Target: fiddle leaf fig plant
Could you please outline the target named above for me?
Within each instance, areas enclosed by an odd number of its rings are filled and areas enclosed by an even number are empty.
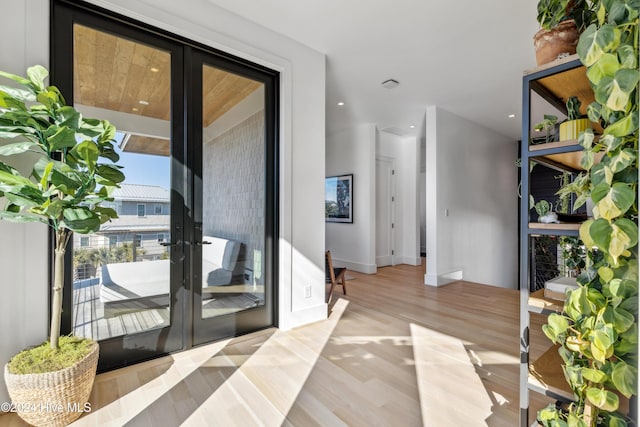
[[[592,218],[581,225],[579,235],[587,250],[585,265],[577,279],[580,288],[568,293],[562,314],[551,314],[543,330],[548,338],[559,345],[565,376],[577,399],[566,413],[550,406],[537,414],[544,426],[633,426],[625,414],[620,413],[621,399],[638,395],[638,166],[639,112],[638,29],[640,0],[601,0],[593,3],[598,19],[583,32],[576,48],[581,61],[587,68],[586,74],[595,95],[595,101],[587,107],[588,118],[601,124],[604,130],[597,142],[591,129],[581,134],[579,140],[584,149],[582,166],[585,170],[561,191],[575,194],[582,205],[588,198],[593,202]],[[603,153],[602,160],[596,165],[594,159],[596,153]]]
[[[4,206],[0,207],[0,219],[16,222],[41,222],[51,227],[55,235],[54,278],[49,342],[52,349],[57,349],[59,344],[65,252],[72,232],[85,234],[97,231],[103,223],[117,217],[116,211],[99,205],[105,201],[112,201],[111,193],[125,177],[116,163],[120,159],[113,145],[116,130],[108,121],[84,118],[75,108],[67,105],[61,93],[56,87],[44,85],[49,72],[43,67],[37,65],[27,69],[27,78],[0,71],[0,75],[22,87],[0,86],[0,138],[8,141],[0,141],[0,198],[5,198]],[[19,156],[29,152],[37,158],[29,174],[24,174],[4,161],[1,157]]]

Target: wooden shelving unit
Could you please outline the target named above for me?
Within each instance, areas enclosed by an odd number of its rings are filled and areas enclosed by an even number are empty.
[[[545,230],[568,231],[575,231],[580,229],[581,223],[568,223],[564,222],[556,223],[548,223],[530,222],[527,227],[531,230]]]
[[[528,311],[540,314],[561,313],[563,308],[564,302],[554,299],[544,297],[544,291],[545,290],[541,289],[534,292],[529,295],[528,304]]]
[[[539,280],[531,271],[538,266],[532,262],[531,254],[535,239],[545,236],[577,236],[582,223],[558,223],[546,224],[532,221],[538,218],[529,218],[531,210],[528,197],[521,197],[520,245],[520,320],[521,332],[520,347],[521,351],[520,384],[521,400],[520,427],[530,427],[535,420],[535,414],[529,414],[529,393],[539,393],[557,400],[570,401],[575,398],[565,378],[562,369],[562,361],[555,346],[539,331],[533,334],[535,353],[542,356],[530,360],[530,316],[546,316],[552,313],[561,313],[565,302],[544,297],[544,289],[539,289],[531,292],[532,276]],[[582,103],[582,112],[586,113],[586,106],[593,101],[593,96],[586,74],[586,70],[576,56],[534,70],[523,77],[523,128],[521,160],[522,165],[528,165],[531,161],[550,167],[554,170],[566,171],[574,174],[582,170],[581,164],[583,149],[577,140],[561,141],[532,145],[525,142],[531,141],[530,98],[533,91],[549,103],[551,115],[557,110],[566,111],[564,104],[570,96],[578,96]],[[530,170],[522,168],[522,194],[530,194]],[[536,318],[533,323],[539,325],[545,318]]]
[[[557,346],[553,346],[534,362],[529,364],[529,376],[528,385],[529,389],[541,393],[558,400],[566,401],[570,401],[574,400],[574,395],[565,379],[562,367],[562,360],[559,355]]]

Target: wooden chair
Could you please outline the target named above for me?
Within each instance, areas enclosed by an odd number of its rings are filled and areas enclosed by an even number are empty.
[[[338,285],[342,285],[344,294],[346,295],[345,275],[347,269],[343,267],[334,268],[332,261],[331,252],[327,250],[325,253],[325,263],[326,283],[330,285],[329,291],[326,297],[326,302],[330,304],[334,289]]]

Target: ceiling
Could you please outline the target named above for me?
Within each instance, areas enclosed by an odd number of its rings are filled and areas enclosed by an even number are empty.
[[[114,35],[76,24],[74,28],[74,104],[99,108],[135,116],[140,116],[168,121],[170,117],[170,53]],[[209,66],[203,66],[203,124],[206,128],[260,87],[262,83]],[[128,129],[130,135],[126,140],[126,151],[168,156],[170,148],[169,139],[136,133],[136,129]]]
[[[329,133],[359,123],[375,123],[381,129],[409,135],[419,132],[428,105],[435,105],[487,127],[514,140],[520,138],[521,82],[523,71],[536,67],[532,38],[538,27],[536,20],[536,1],[474,0],[448,1],[422,0],[305,0],[207,0],[212,3],[327,54],[327,129]],[[380,84],[391,77],[401,83],[396,89],[384,89]],[[345,102],[340,108],[337,102]]]

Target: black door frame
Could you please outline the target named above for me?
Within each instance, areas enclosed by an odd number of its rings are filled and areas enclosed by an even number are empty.
[[[135,363],[226,337],[234,336],[277,325],[278,241],[278,199],[279,153],[278,149],[279,73],[275,71],[88,3],[69,0],[51,0],[50,55],[51,82],[58,87],[70,103],[73,99],[73,24],[76,23],[131,39],[171,53],[171,153],[172,157],[171,178],[171,238],[173,243],[171,253],[171,295],[170,326],[100,341],[101,353],[98,370],[103,371]],[[198,213],[202,218],[201,189],[198,185],[202,176],[202,129],[193,125],[201,121],[202,99],[202,80],[194,81],[195,58],[213,61],[215,66],[261,81],[265,86],[265,278],[266,310],[266,322],[256,321],[252,315],[245,313],[245,322],[238,322],[236,317],[214,318],[205,321],[196,318],[194,304],[201,299],[194,289],[200,289],[193,283],[202,283],[197,274],[193,274],[194,260],[199,252],[199,246],[191,243],[201,241],[201,231],[197,237]],[[72,333],[72,247],[67,252],[62,325],[62,333]]]

